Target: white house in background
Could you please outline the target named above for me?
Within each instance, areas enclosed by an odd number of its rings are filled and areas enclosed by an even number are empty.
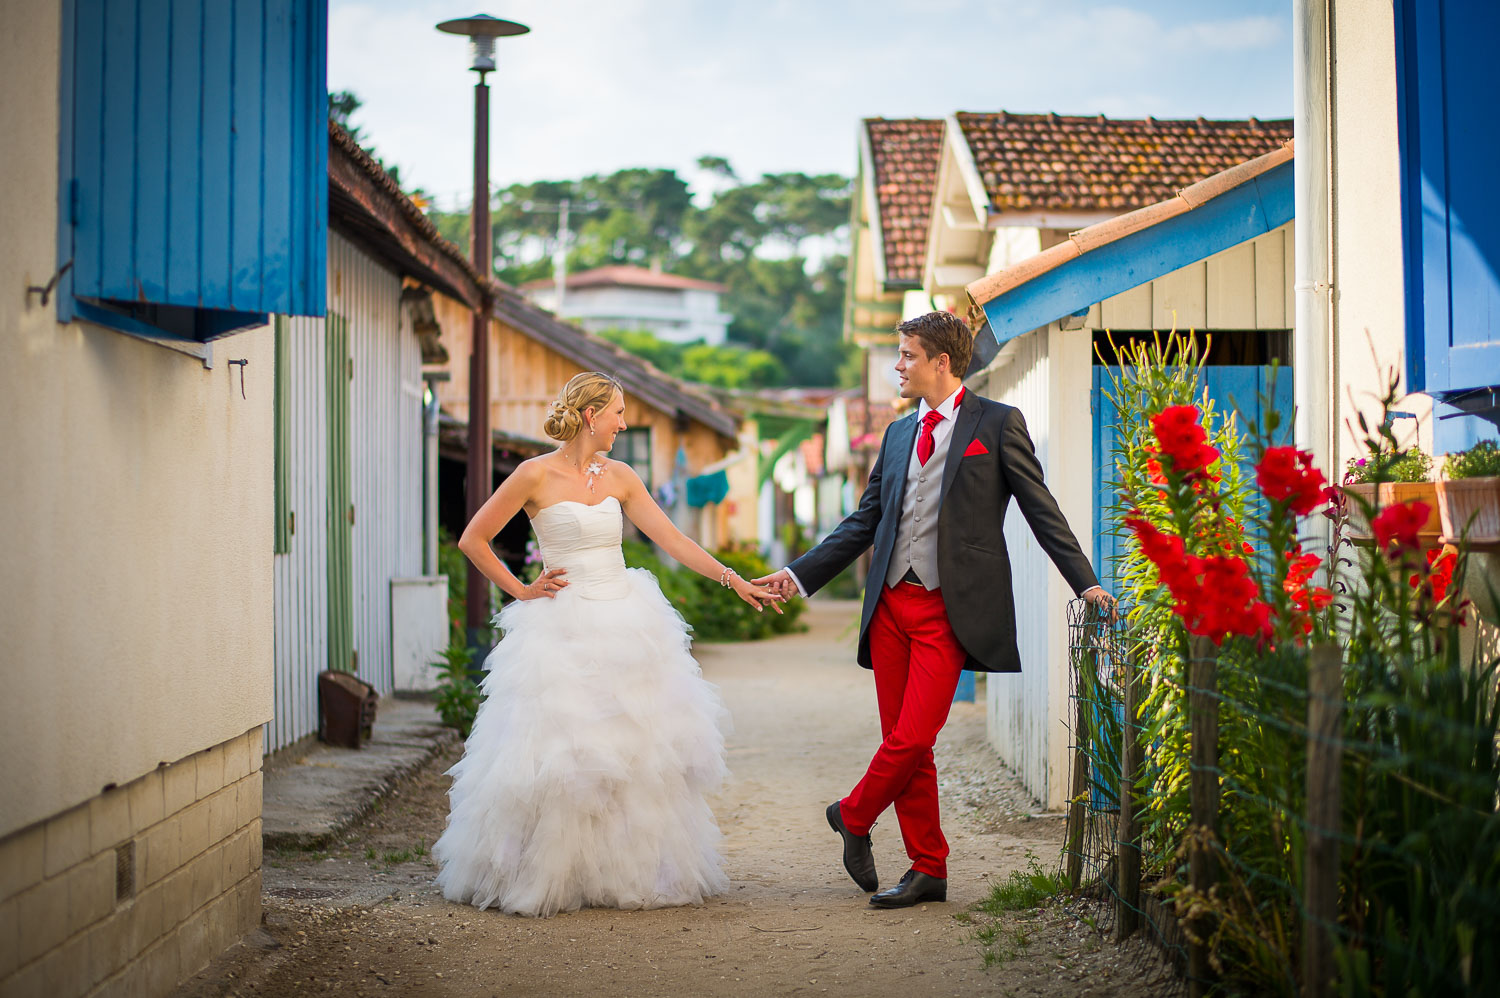
[[[536,304],[594,333],[607,329],[649,330],[664,340],[676,343],[704,342],[713,345],[722,344],[733,316],[720,310],[720,296],[727,290],[724,285],[635,266],[617,264],[567,275],[561,297],[555,280],[545,279],[521,284],[521,290]]]

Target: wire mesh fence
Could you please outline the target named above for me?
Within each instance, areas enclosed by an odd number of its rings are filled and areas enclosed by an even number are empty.
[[[1500,707],[1493,650],[1461,657],[1456,639],[1362,642],[1356,627],[1339,642],[1284,642],[1281,647],[1192,639],[1175,631],[1126,626],[1127,615],[1108,619],[1080,600],[1068,606],[1074,764],[1063,855],[1065,881],[1079,894],[1102,902],[1099,921],[1119,939],[1139,928],[1152,936],[1179,970],[1188,993],[1489,995],[1500,983],[1500,782]]]

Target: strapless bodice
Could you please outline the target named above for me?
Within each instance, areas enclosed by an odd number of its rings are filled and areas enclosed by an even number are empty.
[[[588,599],[620,599],[630,591],[621,547],[622,533],[622,511],[617,497],[610,496],[594,505],[570,500],[554,503],[539,510],[532,520],[545,570],[565,569],[568,586],[561,595],[573,594]]]

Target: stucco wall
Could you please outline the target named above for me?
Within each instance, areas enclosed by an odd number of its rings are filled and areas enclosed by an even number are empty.
[[[59,9],[53,4],[6,4],[0,36],[0,135],[8,136],[0,173],[9,196],[0,205],[0,285],[6,292],[0,315],[0,502],[6,524],[0,566],[0,653],[6,685],[0,715],[0,835],[34,823],[153,770],[229,740],[270,719],[272,700],[272,338],[268,329],[239,334],[216,344],[211,371],[194,358],[80,322],[63,325],[24,288],[47,282],[56,265]],[[241,399],[240,370],[224,361],[247,358]]]
[[[1379,396],[1393,367],[1405,379],[1404,282],[1401,241],[1393,10],[1388,0],[1350,0],[1337,4],[1333,24],[1333,178],[1331,191],[1333,254],[1333,327],[1336,346],[1335,380],[1340,387],[1335,410],[1337,469],[1358,452],[1357,411],[1379,423]],[[1399,409],[1415,413],[1418,421],[1400,420],[1394,426],[1408,439],[1414,432],[1425,451],[1432,448],[1431,401],[1425,394],[1403,399]]]

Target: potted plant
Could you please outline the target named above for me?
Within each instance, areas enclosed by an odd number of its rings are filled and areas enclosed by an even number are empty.
[[[1500,447],[1492,440],[1484,440],[1466,451],[1447,455],[1444,465],[1444,478],[1435,483],[1443,537],[1453,542],[1464,536],[1470,544],[1500,544]]]
[[[1348,537],[1356,542],[1369,542],[1372,536],[1369,520],[1372,511],[1403,503],[1420,501],[1429,509],[1428,518],[1419,535],[1426,544],[1435,545],[1441,533],[1435,484],[1429,480],[1432,458],[1416,446],[1401,450],[1372,452],[1369,457],[1350,460],[1344,479],[1344,490],[1354,501],[1348,503]]]

